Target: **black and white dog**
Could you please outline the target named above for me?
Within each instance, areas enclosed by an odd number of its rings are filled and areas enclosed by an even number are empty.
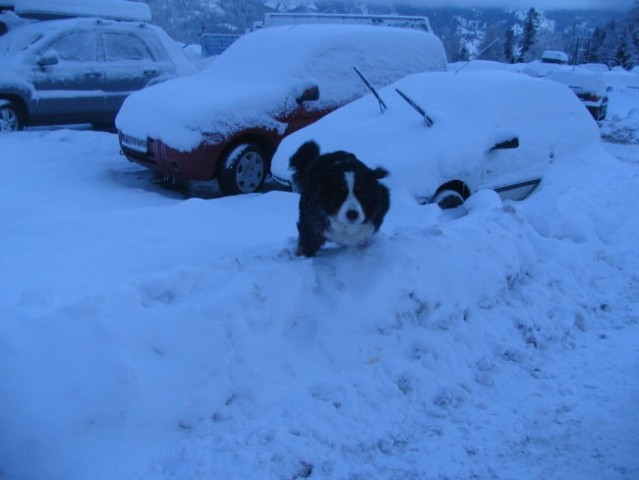
[[[313,257],[327,240],[344,246],[364,246],[380,227],[390,205],[389,190],[378,181],[388,175],[387,171],[381,168],[371,169],[358,159],[351,153],[340,151],[320,155],[320,149],[316,142],[311,141],[304,143],[290,159],[290,167],[294,170],[293,178],[294,188],[300,192],[298,231],[299,235],[297,255]]]

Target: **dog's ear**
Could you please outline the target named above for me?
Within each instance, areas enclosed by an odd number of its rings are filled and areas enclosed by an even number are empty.
[[[377,179],[381,179],[387,177],[389,173],[386,169],[379,167],[376,168],[372,170],[373,174],[373,176]]]
[[[289,161],[290,166],[299,172],[305,169],[309,163],[320,155],[320,149],[318,144],[313,141],[308,141],[300,146],[296,152],[291,157]]]

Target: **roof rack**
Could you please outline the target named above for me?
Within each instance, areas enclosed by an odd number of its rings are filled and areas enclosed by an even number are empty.
[[[103,19],[147,22],[151,20],[151,12],[148,4],[144,3],[125,0],[58,0],[54,2],[50,0],[15,0],[15,13],[22,17],[42,20],[81,17],[98,17]]]

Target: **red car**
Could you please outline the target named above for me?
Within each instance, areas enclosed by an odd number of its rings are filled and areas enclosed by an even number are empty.
[[[121,149],[128,159],[172,179],[205,181],[217,178],[223,194],[250,193],[260,189],[269,171],[271,158],[281,140],[289,134],[317,120],[329,112],[367,93],[368,89],[353,67],[357,68],[373,86],[381,87],[414,72],[446,70],[446,57],[441,41],[430,32],[397,28],[356,25],[299,25],[259,30],[242,37],[200,73],[171,81],[137,92],[127,98],[116,119]]]

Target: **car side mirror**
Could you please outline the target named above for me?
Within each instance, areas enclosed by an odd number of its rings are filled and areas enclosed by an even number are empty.
[[[296,100],[298,104],[302,104],[304,102],[312,101],[316,101],[320,98],[319,87],[316,85],[314,85],[304,90],[304,91]]]
[[[58,53],[54,50],[48,50],[38,58],[37,63],[40,67],[50,66],[55,65],[59,63],[59,58]]]
[[[515,149],[519,147],[519,139],[518,137],[514,137],[497,143],[494,146],[489,149],[489,151],[508,149]]]

